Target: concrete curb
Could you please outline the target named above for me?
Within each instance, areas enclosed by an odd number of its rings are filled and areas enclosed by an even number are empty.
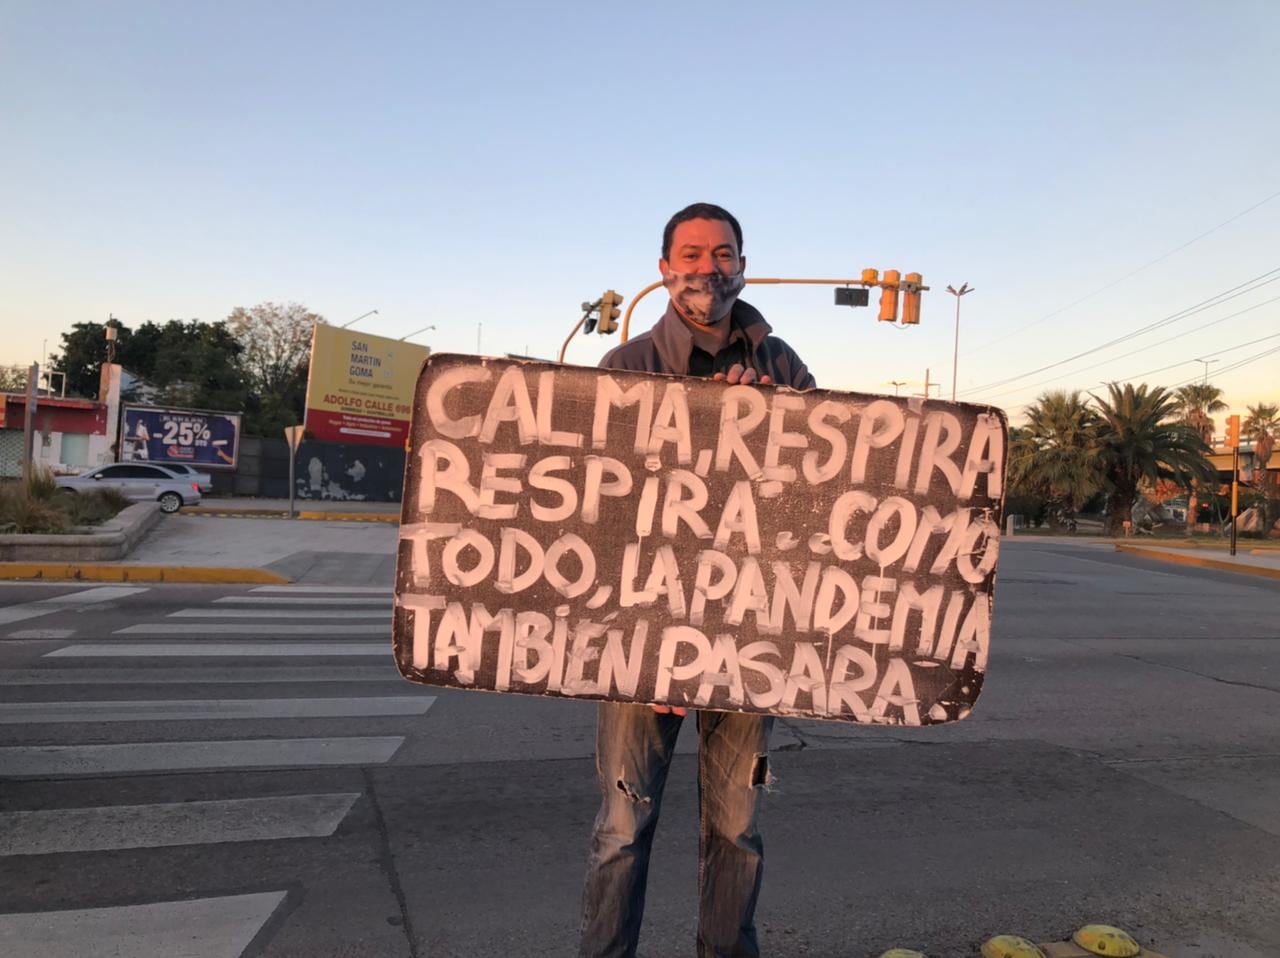
[[[1265,577],[1280,580],[1280,568],[1272,568],[1250,565],[1229,560],[1181,552],[1177,553],[1137,546],[1118,544],[1114,548],[1119,552],[1180,564]]]
[[[297,518],[307,520],[400,523],[400,513],[358,513],[352,512],[307,510],[297,512]],[[288,519],[287,510],[248,509],[238,508],[222,509],[210,506],[183,508],[183,514],[210,517],[256,518],[269,519]]]
[[[399,523],[401,518],[399,514],[368,513],[353,513],[318,511],[301,511],[297,514],[300,519],[313,520],[340,521]]]
[[[158,524],[162,517],[159,505],[153,502],[142,502],[128,506],[101,527],[102,531],[94,533],[65,535],[13,534],[0,535],[0,561],[47,563],[115,560],[123,558]]]
[[[201,584],[287,584],[292,580],[276,573],[257,568],[217,567],[173,567],[108,563],[0,562],[0,579],[30,579],[52,581],[159,582]]]

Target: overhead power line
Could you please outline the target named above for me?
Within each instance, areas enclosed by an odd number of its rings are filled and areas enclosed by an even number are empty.
[[[1124,358],[1135,355],[1202,331],[1260,308],[1280,301],[1280,297],[1274,297],[1244,309],[1210,321],[1161,340],[1068,372],[1057,375],[1028,386],[1022,386],[992,394],[987,394],[986,398],[991,399],[1037,389],[1065,378],[1081,374]]]
[[[1215,370],[1215,379],[1220,379],[1226,374],[1252,364],[1280,352],[1280,345],[1248,359],[1238,361],[1226,367]],[[1201,376],[1194,376],[1186,380],[1181,381],[1168,388],[1172,390],[1193,382],[1200,381]]]
[[[1276,333],[1233,346],[1207,353],[1202,354],[1202,357],[1189,359],[1129,376],[1123,377],[1127,382],[1157,373],[1162,372],[1203,359],[1207,359],[1273,339],[1280,338],[1280,333]]]
[[[1107,291],[1147,269],[1160,263],[1280,196],[1280,190],[1269,195],[1256,203],[1169,251],[1114,280],[1090,292],[1068,304],[1022,326],[1012,329],[998,337],[971,348],[965,352],[980,350],[994,343],[1025,331],[1065,312],[1103,292]]]
[[[980,386],[961,390],[966,395],[981,392],[1036,375],[1072,362],[1130,340],[1246,294],[1280,279],[1280,266],[1198,303],[1104,343],[1071,356],[1020,374]]]

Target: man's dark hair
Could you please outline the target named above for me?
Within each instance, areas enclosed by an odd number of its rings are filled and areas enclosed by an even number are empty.
[[[675,228],[681,223],[696,219],[716,220],[728,223],[733,231],[738,247],[738,253],[742,254],[743,238],[741,226],[735,217],[722,207],[707,203],[695,203],[674,214],[668,222],[663,232],[662,257],[665,260],[670,258],[670,250]]]

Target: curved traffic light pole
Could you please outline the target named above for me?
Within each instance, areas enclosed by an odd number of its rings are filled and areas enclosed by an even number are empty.
[[[749,277],[744,280],[747,285],[758,284],[824,285],[833,286],[856,286],[869,287],[876,286],[885,287],[885,282],[873,282],[861,277],[854,279],[814,279]],[[624,315],[620,334],[621,342],[626,342],[629,337],[629,325],[632,313],[637,303],[649,293],[663,286],[662,281],[657,281],[645,287],[632,299]],[[930,287],[920,286],[917,281],[916,292],[926,290]],[[899,286],[895,280],[894,287]]]
[[[880,319],[896,320],[898,290],[915,295],[917,307],[916,314],[911,320],[904,317],[904,322],[918,322],[918,300],[920,292],[930,289],[922,285],[918,274],[909,274],[900,282],[897,271],[886,271],[883,281],[874,270],[867,270],[862,277],[854,279],[820,279],[749,277],[744,280],[746,285],[803,285],[879,287],[893,294],[890,316],[885,316],[886,305],[882,304]],[[638,302],[650,293],[664,285],[661,279],[646,286],[628,304],[621,324],[620,341],[624,343],[628,341],[631,316]],[[589,309],[571,331],[561,347],[558,361],[563,364],[569,344],[585,323],[590,313]]]

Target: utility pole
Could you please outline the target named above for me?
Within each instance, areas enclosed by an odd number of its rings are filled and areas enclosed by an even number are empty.
[[[931,382],[930,377],[930,369],[927,367],[924,385],[924,391],[923,396],[928,399],[931,395],[931,389],[936,388],[941,389],[941,384],[935,382]]]
[[[26,400],[24,410],[24,446],[22,462],[22,476],[24,489],[29,489],[33,474],[34,458],[33,448],[35,415],[38,393],[39,364],[33,363],[29,368]]]

